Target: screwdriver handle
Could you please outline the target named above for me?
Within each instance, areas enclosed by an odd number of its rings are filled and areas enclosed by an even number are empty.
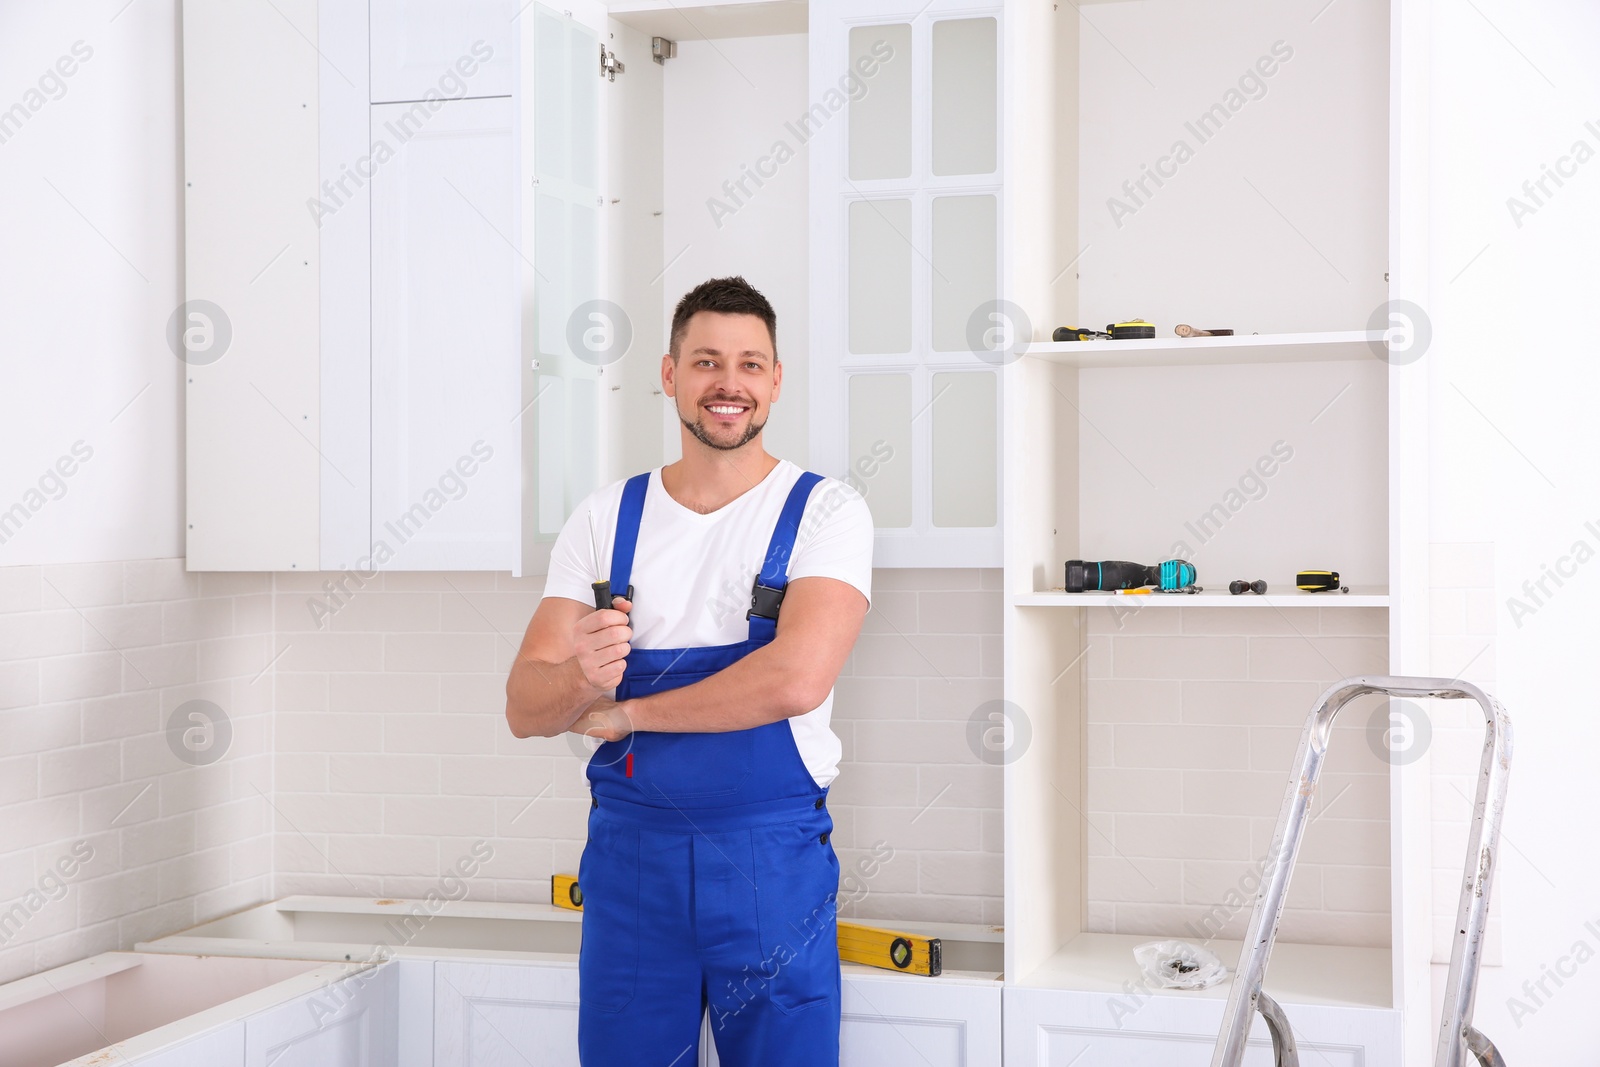
[[[592,582],[596,610],[604,610],[611,609],[613,596],[611,589],[611,584],[609,580]],[[633,588],[630,583],[625,594],[620,594],[631,601],[633,597]]]

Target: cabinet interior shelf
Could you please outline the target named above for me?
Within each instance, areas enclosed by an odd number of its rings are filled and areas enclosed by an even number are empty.
[[[1279,941],[1273,947],[1268,983],[1270,994],[1282,1004],[1339,1006],[1388,1009],[1392,1007],[1391,956],[1389,948],[1299,944]],[[1151,936],[1086,932],[1078,935],[1022,980],[1021,986],[1100,993],[1125,993],[1128,981],[1138,982],[1141,976],[1132,951],[1136,945],[1156,939]],[[1224,1000],[1228,997],[1242,946],[1240,941],[1216,940],[1205,944],[1229,969],[1229,977],[1206,990],[1151,990],[1153,995]]]
[[[763,2],[704,0],[694,5],[678,5],[666,0],[621,0],[608,5],[610,17],[643,33],[679,41],[785,34],[808,33],[808,3],[804,0],[767,0]]]
[[[1208,587],[1195,594],[1153,594],[1129,596],[1103,592],[1069,593],[1058,590],[1009,595],[1008,602],[1016,607],[1121,607],[1132,610],[1148,607],[1171,608],[1234,608],[1238,609],[1291,608],[1386,608],[1391,604],[1387,588],[1376,586],[1352,586],[1349,594],[1302,592],[1287,586],[1282,593],[1232,595],[1225,587],[1213,589]]]
[[[1381,353],[1386,331],[1358,331],[1239,335],[1219,337],[1160,337],[1149,339],[1070,342],[1035,342],[1029,344],[1023,356],[1081,368],[1355,361],[1375,358]]]

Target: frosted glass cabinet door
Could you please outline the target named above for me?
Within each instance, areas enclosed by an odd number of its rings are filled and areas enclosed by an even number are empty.
[[[611,344],[621,335],[611,307],[600,299],[600,250],[605,242],[600,189],[600,85],[597,61],[604,13],[593,5],[558,11],[534,2],[517,19],[521,50],[519,158],[522,248],[532,251],[519,262],[522,335],[517,431],[520,451],[522,499],[519,520],[519,569],[540,567],[542,556],[578,502],[596,487],[606,460],[601,415],[602,386],[618,352]]]
[[[397,103],[372,106],[372,136],[395,146],[395,154],[377,169],[372,180],[372,539],[374,564],[382,569],[510,569],[514,553],[518,469],[512,423],[517,411],[517,254],[514,244],[513,103],[508,99],[447,101],[434,113]]]
[[[811,95],[822,99],[846,69],[864,85],[839,119],[823,126],[810,142],[811,262],[811,464],[824,475],[848,480],[866,494],[876,522],[875,567],[1000,566],[1000,381],[994,347],[994,315],[1006,290],[1002,241],[1004,132],[1000,112],[1003,4],[973,6],[953,0],[928,0],[908,21],[905,7],[885,0],[811,0]],[[891,456],[872,455],[874,443]]]
[[[452,99],[511,95],[513,82],[512,22],[520,5],[510,0],[371,0],[368,9],[370,32],[370,82],[372,103],[413,102],[435,98]]]

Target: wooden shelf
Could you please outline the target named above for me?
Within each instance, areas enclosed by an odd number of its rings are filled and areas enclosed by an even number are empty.
[[[1282,1004],[1315,1005],[1388,1009],[1392,1007],[1390,950],[1383,948],[1298,944],[1279,941],[1273,947],[1267,981],[1270,994]],[[1138,982],[1142,975],[1133,955],[1133,946],[1162,938],[1143,935],[1084,933],[1077,936],[1018,984],[1031,987],[1117,994],[1126,994],[1126,982]],[[1158,996],[1227,1000],[1240,954],[1241,942],[1218,940],[1205,945],[1229,967],[1229,977],[1206,990],[1152,990]]]
[[[1132,596],[1101,592],[1070,593],[1058,590],[1009,595],[1006,599],[1010,605],[1020,607],[1121,607],[1131,610],[1147,608],[1230,608],[1234,609],[1329,608],[1386,608],[1391,604],[1387,588],[1372,586],[1353,586],[1349,594],[1301,592],[1289,586],[1281,593],[1231,595],[1224,586],[1217,588],[1207,587],[1197,594],[1153,594]]]
[[[1312,333],[1237,335],[1233,336],[1180,338],[1173,336],[1138,340],[1031,343],[1023,356],[1081,368],[1354,361],[1377,358],[1386,334],[1382,331],[1345,331]]]

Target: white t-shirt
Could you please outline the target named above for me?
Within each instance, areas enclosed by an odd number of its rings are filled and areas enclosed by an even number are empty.
[[[746,611],[781,509],[803,469],[782,459],[761,482],[711,514],[700,514],[675,501],[664,488],[659,467],[650,472],[630,581],[636,593],[630,617],[635,648],[702,647],[737,643],[750,637]],[[787,570],[788,580],[821,575],[843,581],[859,589],[869,602],[874,530],[868,505],[856,491],[841,481],[825,477],[809,494]],[[544,593],[593,605],[592,581],[608,579],[624,479],[594,491],[582,501],[564,525],[554,545]],[[819,787],[827,787],[836,776],[842,746],[830,726],[833,689],[816,709],[787,719],[802,760]]]

